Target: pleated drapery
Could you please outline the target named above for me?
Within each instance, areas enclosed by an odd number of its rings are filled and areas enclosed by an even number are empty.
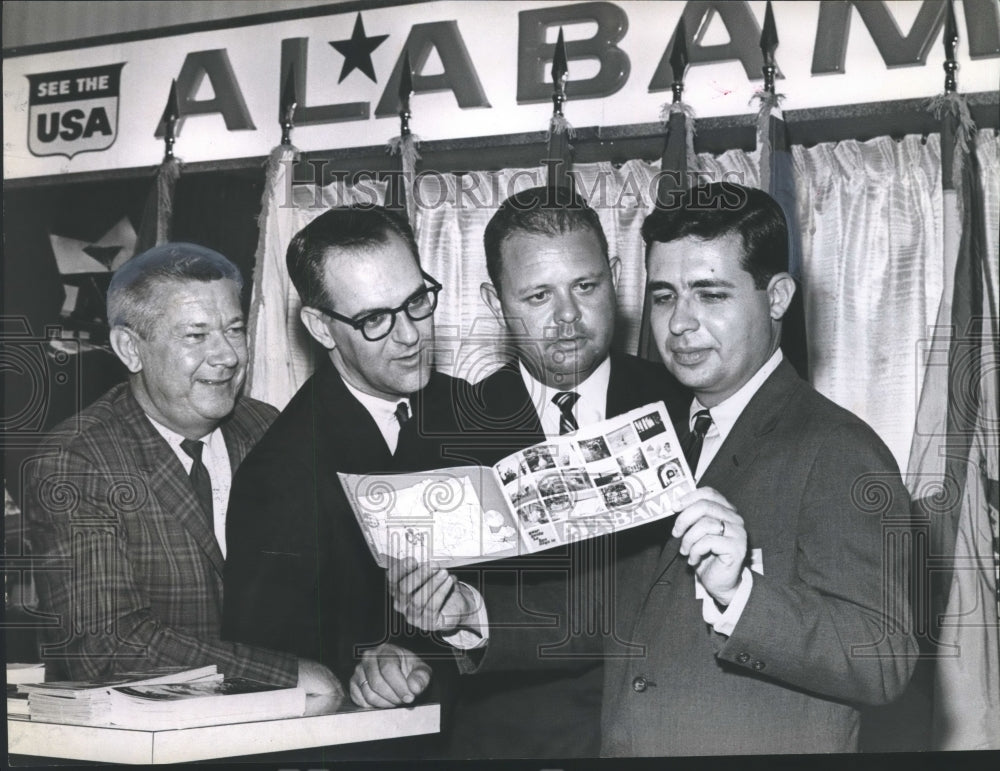
[[[934,322],[943,282],[939,137],[934,135],[821,144],[810,148],[793,146],[803,253],[803,277],[812,381],[818,390],[867,421],[884,439],[902,468],[906,468],[922,376],[919,346]],[[436,317],[436,368],[476,382],[492,372],[511,352],[500,328],[480,298],[480,284],[487,280],[482,237],[487,222],[504,198],[520,190],[545,183],[544,168],[419,175],[414,186],[417,239],[424,268],[444,285]],[[634,353],[638,343],[645,277],[640,226],[655,199],[658,164],[633,159],[617,167],[608,163],[578,164],[573,168],[578,190],[599,213],[611,254],[622,261],[615,346]],[[279,241],[273,251],[282,256],[292,234],[334,201],[371,200],[371,187],[361,200],[351,189],[335,183],[322,190],[320,208],[312,186],[295,190],[296,207],[276,210],[283,225],[266,231]],[[991,253],[996,254],[1000,212],[1000,142],[994,132],[981,132],[978,141]],[[757,184],[757,154],[734,150],[716,156],[699,154],[697,170],[708,180],[728,179],[752,186]],[[298,336],[276,327],[263,347],[268,367],[303,360]],[[272,278],[261,285],[265,296],[285,297],[289,307],[285,322],[298,316],[297,299]],[[259,390],[256,376],[250,393],[282,407],[294,391]],[[306,367],[297,365],[287,387],[299,382]]]

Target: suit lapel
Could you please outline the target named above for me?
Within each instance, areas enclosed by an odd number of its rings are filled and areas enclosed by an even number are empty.
[[[349,473],[365,473],[391,470],[393,463],[392,455],[373,417],[348,389],[339,374],[327,357],[312,380],[312,395],[313,414],[317,416],[317,438],[330,468]]]
[[[126,389],[119,404],[124,430],[131,434],[137,467],[148,477],[151,495],[159,506],[146,509],[150,516],[176,518],[191,535],[221,577],[223,569],[223,557],[213,530],[209,526],[183,466],[168,444],[152,425],[129,389]]]
[[[509,420],[515,418],[516,430],[523,432],[526,446],[544,441],[545,435],[536,409],[524,384],[520,369],[516,363],[509,363],[495,375],[490,378],[495,386],[492,390],[486,412],[493,418]]]
[[[773,430],[784,411],[786,403],[799,382],[799,378],[787,361],[783,361],[764,383],[747,405],[699,481],[698,487],[711,487],[717,489],[725,495],[727,490],[737,489],[741,485],[741,481],[751,470],[769,433]],[[651,584],[673,565],[679,555],[680,539],[670,537],[664,546],[654,569]],[[683,434],[687,434],[689,430],[684,426]]]

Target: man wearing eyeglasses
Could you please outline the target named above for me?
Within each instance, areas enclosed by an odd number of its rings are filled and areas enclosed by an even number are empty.
[[[380,206],[331,208],[295,235],[287,249],[287,267],[304,306],[299,315],[308,332],[327,352],[316,372],[300,389],[248,457],[234,479],[227,521],[229,550],[225,574],[224,636],[285,651],[308,651],[346,683],[363,651],[387,640],[401,623],[387,600],[386,573],[376,565],[335,474],[440,468],[439,453],[426,439],[436,422],[449,415],[454,380],[432,370],[433,318],[441,285],[421,270],[412,230],[404,219]],[[426,659],[427,640],[406,641]],[[431,678],[427,666],[420,663],[413,677]],[[357,747],[358,757],[372,757],[370,748]]]

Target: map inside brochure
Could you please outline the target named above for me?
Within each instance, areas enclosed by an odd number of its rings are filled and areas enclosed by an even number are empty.
[[[566,435],[557,436],[506,457],[492,467],[464,466],[407,474],[338,474],[377,563],[386,568],[388,558],[412,557],[447,568],[527,554],[641,525],[674,514],[677,500],[696,487],[663,403],[659,401]]]

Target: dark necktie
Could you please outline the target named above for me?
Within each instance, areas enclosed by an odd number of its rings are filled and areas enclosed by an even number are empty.
[[[180,445],[182,449],[193,461],[189,474],[195,493],[209,521],[210,528],[214,533],[214,518],[211,480],[207,469],[202,460],[202,454],[204,447],[204,442],[196,440],[184,439]]]
[[[570,391],[568,392],[560,392],[554,395],[552,399],[553,403],[559,408],[560,412],[559,432],[561,436],[578,430],[578,424],[572,410],[574,406],[581,396],[578,393]]]
[[[410,420],[410,414],[408,406],[405,401],[400,401],[397,405],[395,411],[395,415],[401,428]]]
[[[683,451],[689,465],[692,475],[696,474],[705,436],[712,423],[712,419],[709,410],[699,410],[694,417],[694,426],[684,443]]]

